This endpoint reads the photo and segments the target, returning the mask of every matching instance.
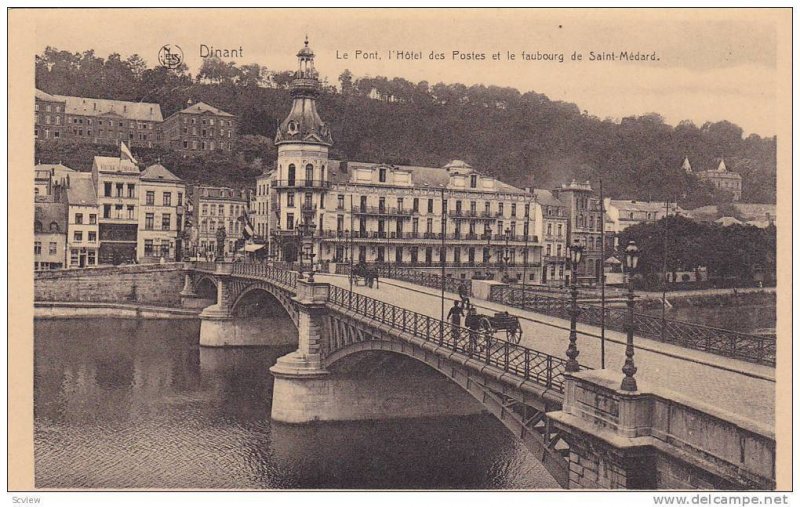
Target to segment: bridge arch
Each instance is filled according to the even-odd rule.
[[[488,381],[478,373],[457,360],[446,359],[423,348],[408,342],[377,337],[361,331],[354,327],[345,331],[347,324],[334,322],[333,334],[343,331],[356,333],[361,335],[359,340],[327,354],[323,360],[323,367],[331,368],[344,359],[359,353],[370,351],[380,351],[400,354],[421,362],[447,378],[469,394],[486,410],[496,418],[517,438],[521,440],[524,445],[562,487],[569,487],[569,476],[568,447],[560,435],[552,431],[547,416],[547,412],[561,407],[532,402],[528,404],[521,402]]]
[[[297,326],[296,311],[290,299],[282,292],[274,289],[269,284],[255,284],[246,287],[240,291],[231,304],[230,312],[233,317],[252,316],[254,315],[242,315],[244,307],[248,300],[253,298],[253,296],[266,295],[266,301],[257,302],[256,301],[255,305],[270,312],[275,308],[279,308],[280,313],[265,316],[278,316],[282,314],[291,318],[296,329]],[[272,307],[264,305],[267,303],[275,303]]]
[[[214,277],[207,275],[200,275],[194,283],[194,290],[198,297],[206,299],[212,299],[216,300],[217,296],[217,288],[218,282]]]

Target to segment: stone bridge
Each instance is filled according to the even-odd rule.
[[[559,484],[566,488],[691,489],[775,489],[775,439],[773,430],[676,395],[642,387],[636,392],[620,391],[621,372],[587,369],[567,374],[564,359],[489,336],[472,334],[467,329],[335,286],[302,279],[299,273],[264,264],[238,263],[192,263],[184,266],[185,283],[181,296],[185,306],[198,306],[198,301],[215,302],[201,311],[200,345],[209,346],[268,345],[270,337],[237,328],[237,316],[244,297],[256,290],[270,294],[298,328],[298,350],[280,358],[271,370],[275,378],[271,418],[280,422],[295,423],[346,418],[347,394],[332,387],[332,367],[342,359],[361,352],[380,351],[403,355],[420,361],[461,387],[507,427],[542,463]]]

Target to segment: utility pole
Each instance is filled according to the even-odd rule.
[[[355,233],[353,220],[354,216],[353,203],[353,197],[351,193],[350,198],[350,223],[349,246],[350,253],[349,266],[349,287],[350,293],[352,296],[353,284],[353,259],[354,255],[353,248],[353,237]]]
[[[666,299],[667,277],[667,244],[668,228],[669,206],[669,199],[668,197],[665,203],[666,213],[664,219],[663,250],[662,279],[662,320],[661,339],[663,343],[665,338],[666,320]]]
[[[603,181],[601,176],[599,179],[601,222],[601,297],[601,369],[605,369],[605,317],[606,313],[605,306],[605,271],[604,266],[606,254],[605,253],[605,211],[604,202]]]
[[[445,315],[444,311],[445,307],[445,275],[446,253],[446,241],[447,219],[447,210],[445,198],[445,188],[441,187],[442,213],[442,226],[440,258],[441,268],[441,320],[445,321]]]

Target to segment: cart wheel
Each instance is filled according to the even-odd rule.
[[[507,329],[507,337],[508,341],[515,344],[519,344],[521,340],[522,334],[522,330],[520,326],[512,328]]]

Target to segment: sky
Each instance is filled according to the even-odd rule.
[[[274,70],[295,70],[296,56],[307,34],[316,55],[316,68],[333,83],[346,67],[357,77],[380,75],[418,81],[508,86],[547,95],[551,99],[576,103],[580,109],[603,119],[659,112],[671,125],[688,118],[699,126],[708,121],[728,120],[742,127],[745,134],[774,135],[776,131],[776,102],[779,71],[786,65],[778,48],[787,44],[776,27],[786,14],[774,10],[698,9],[514,10],[510,9],[456,10],[377,10],[139,9],[101,10],[37,11],[36,48],[40,51],[48,46],[78,52],[93,48],[98,56],[139,54],[151,66],[158,63],[158,50],[166,43],[180,46],[193,75],[202,63],[201,44],[218,49],[242,49],[242,57],[225,59],[241,64],[258,63]],[[590,52],[617,54],[623,51],[656,56],[656,61],[589,61]],[[522,52],[563,54],[564,62],[522,60]],[[421,52],[422,60],[389,60],[389,51]],[[453,59],[452,51],[484,53],[486,60]],[[356,58],[355,51],[377,52],[381,60]],[[429,60],[430,52],[444,53],[444,60]],[[570,58],[574,52],[584,55],[580,62]],[[491,59],[494,52],[501,52],[500,61]],[[506,58],[508,51],[516,55],[514,62]]]

